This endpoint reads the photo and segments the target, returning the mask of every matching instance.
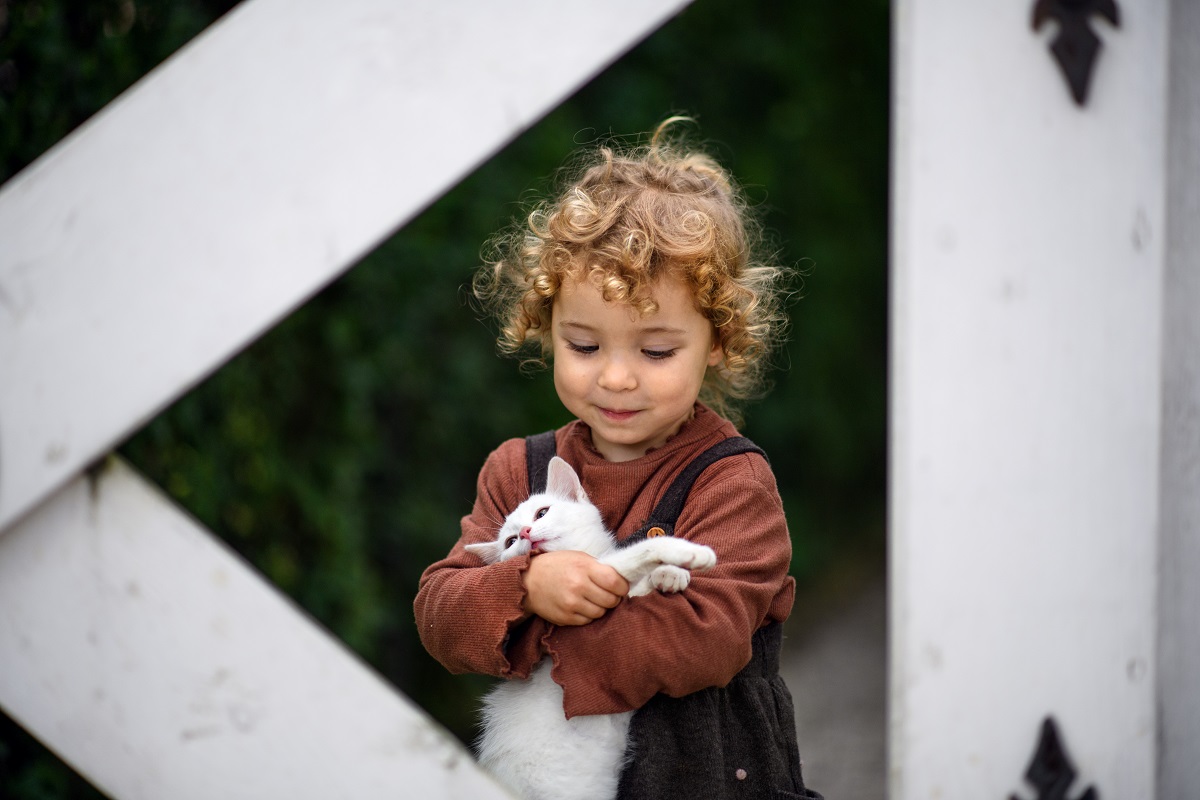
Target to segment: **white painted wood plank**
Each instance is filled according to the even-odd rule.
[[[1157,797],[1167,800],[1200,794],[1200,668],[1200,623],[1196,618],[1200,603],[1200,442],[1200,292],[1200,162],[1200,32],[1200,5],[1190,0],[1173,0],[1171,7],[1171,81],[1168,150],[1167,274],[1164,308],[1164,421],[1162,439],[1162,499],[1159,608],[1159,672],[1157,685],[1161,735]]]
[[[1155,589],[1159,462],[1167,31],[1166,1],[1124,3],[1120,30],[1095,22],[1104,43],[1087,108],[1076,108],[1046,46],[1053,26],[1036,36],[1030,29],[1031,2],[912,0],[896,5],[891,429],[891,795],[893,799],[1027,796],[1023,778],[1043,715],[1056,716],[1082,777],[1106,797],[1151,797],[1155,765]]]
[[[476,768],[465,749],[301,613],[240,560],[115,458],[98,479],[77,478],[0,538],[0,705],[109,795],[127,800],[242,798],[496,798],[507,796]]]
[[[627,48],[686,4],[686,0],[615,0],[603,6],[545,0],[506,3],[429,0],[248,0],[0,190],[0,528],[140,425],[339,273]]]

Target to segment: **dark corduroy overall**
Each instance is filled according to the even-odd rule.
[[[822,796],[804,786],[795,731],[795,716],[791,695],[778,672],[783,626],[771,622],[753,634],[751,661],[724,687],[711,687],[677,699],[659,693],[633,715],[627,748],[630,758],[621,776],[617,800],[721,800],[737,798],[802,798],[821,800]],[[655,528],[670,536],[694,481],[705,468],[723,457],[748,452],[765,453],[745,437],[733,437],[722,441],[697,456],[676,478],[654,510],[650,520],[620,545],[627,546],[643,539]],[[556,451],[553,430],[526,438],[526,460],[531,492],[545,489],[547,464]]]

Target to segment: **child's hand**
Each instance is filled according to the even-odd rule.
[[[524,610],[557,625],[584,625],[602,616],[610,609],[616,606],[629,590],[629,583],[610,566],[601,563],[588,554],[578,551],[563,550],[539,554],[533,558],[523,577],[527,594],[524,603]]]

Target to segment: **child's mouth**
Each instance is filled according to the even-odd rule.
[[[631,418],[638,413],[636,410],[619,410],[604,408],[600,408],[602,415],[611,420],[616,421],[623,421]]]

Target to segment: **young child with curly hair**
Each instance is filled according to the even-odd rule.
[[[450,670],[522,680],[542,658],[550,658],[567,717],[635,711],[618,798],[821,797],[803,786],[790,693],[777,673],[782,627],[795,598],[789,533],[772,469],[758,449],[719,458],[699,472],[672,524],[673,534],[713,548],[718,563],[679,594],[655,594],[623,602],[629,584],[610,567],[578,551],[543,552],[484,566],[464,545],[494,540],[498,523],[534,490],[526,438],[504,441],[488,458],[479,476],[474,505],[450,554],[424,571],[415,603],[417,626],[427,650]],[[523,225],[500,240],[497,259],[478,273],[474,289],[501,322],[500,349],[552,365],[556,394],[576,419],[553,433],[553,450],[573,467],[607,526],[621,543],[642,535],[673,482],[701,453],[737,434],[735,403],[760,391],[769,356],[782,336],[786,270],[761,262],[759,230],[731,176],[707,154],[686,150],[670,139],[681,118],[670,118],[639,148],[598,147],[554,200],[535,208]]]

